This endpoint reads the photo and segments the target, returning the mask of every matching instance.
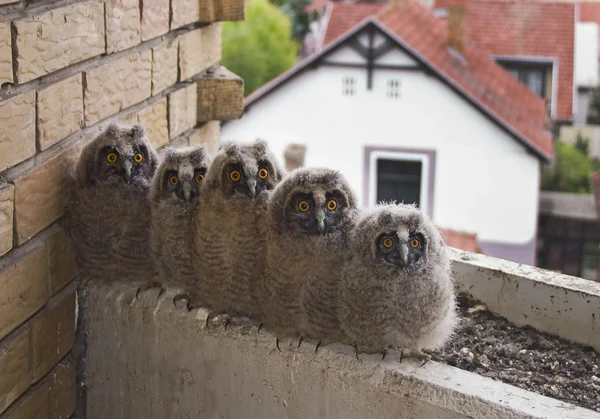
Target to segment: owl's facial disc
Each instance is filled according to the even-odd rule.
[[[419,266],[425,257],[424,239],[421,233],[409,232],[403,225],[396,230],[384,233],[379,236],[376,241],[377,255],[383,262],[405,269],[415,268]]]
[[[348,206],[344,195],[338,190],[329,191],[317,190],[303,192],[299,191],[294,193],[286,208],[286,219],[289,229],[294,233],[307,236],[312,235],[328,235],[336,231],[339,226],[343,221],[343,209]]]
[[[264,191],[274,188],[275,183],[272,179],[271,168],[267,162],[260,161],[255,168],[250,170],[251,173],[247,173],[242,164],[236,163],[228,165],[224,172],[225,181],[227,182],[226,192],[229,197],[236,195],[242,195],[250,198],[253,200]]]
[[[193,203],[198,201],[200,193],[200,185],[204,178],[206,172],[206,168],[199,168],[193,169],[190,167],[184,167],[180,170],[174,169],[166,171],[165,173],[163,182],[167,191],[178,199],[185,202]]]

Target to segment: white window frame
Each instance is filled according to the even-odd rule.
[[[372,151],[369,157],[370,161],[369,186],[369,206],[375,206],[377,203],[377,160],[382,159],[400,161],[417,161],[422,163],[421,170],[420,201],[419,207],[423,213],[430,214],[430,201],[429,190],[430,178],[429,180],[431,163],[429,154],[414,152],[416,153],[381,151]]]

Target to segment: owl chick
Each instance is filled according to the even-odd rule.
[[[153,273],[152,264],[149,259],[150,209],[147,197],[151,178],[157,166],[158,160],[141,126],[128,127],[111,124],[108,128],[83,149],[76,170],[76,185],[72,190],[66,206],[66,227],[76,250],[76,258],[82,270],[90,277],[106,279],[151,279]]]
[[[188,299],[198,299],[195,293],[196,277],[192,261],[194,250],[194,223],[199,209],[200,187],[205,177],[210,161],[210,157],[204,145],[179,149],[166,149],[161,156],[162,160],[153,179],[150,191],[150,200],[152,219],[151,239],[150,243],[153,259],[157,266],[160,282],[181,287],[189,294]]]
[[[449,259],[445,245],[439,233],[428,217],[412,206],[390,204],[376,207],[362,214],[350,239],[349,256],[343,267],[340,294],[339,318],[345,334],[356,347],[367,353],[380,352],[385,353],[388,348],[403,348],[402,356],[412,356],[425,361],[431,357],[420,351],[424,348],[434,349],[442,346],[454,331],[457,321],[455,297]]]
[[[278,333],[312,338],[324,344],[341,340],[341,329],[337,316],[341,267],[349,234],[353,227],[357,212],[357,203],[354,193],[340,172],[327,169],[298,169],[293,171],[278,185],[269,201],[268,209],[267,258],[263,282],[266,298],[264,306],[266,325]]]
[[[198,286],[207,306],[215,312],[223,312],[260,319],[260,312],[257,302],[260,277],[265,256],[264,218],[268,196],[282,177],[283,172],[264,140],[244,144],[230,143],[223,146],[213,159],[201,188],[200,203],[202,216],[196,218],[196,258],[199,275]]]

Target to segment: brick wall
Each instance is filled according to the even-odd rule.
[[[219,144],[220,120],[240,118],[243,107],[243,81],[218,65],[221,54],[221,21],[243,19],[244,0],[46,0],[17,2],[0,0],[0,419],[69,418],[75,412],[76,398],[75,360],[72,351],[75,339],[77,317],[75,280],[77,276],[72,250],[60,225],[67,185],[67,174],[84,145],[114,121],[143,124],[154,147],[206,143],[215,152]]]

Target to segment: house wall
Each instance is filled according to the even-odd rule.
[[[208,99],[198,105],[197,89],[211,77],[195,77],[220,60],[221,38],[220,24],[211,21],[243,19],[243,2],[211,0],[190,3],[185,0],[71,1],[0,1],[0,419],[35,418],[70,418],[76,406],[76,365],[72,349],[75,341],[77,314],[75,278],[77,273],[72,250],[60,223],[67,191],[68,174],[84,145],[114,121],[142,124],[156,149],[168,144],[206,143],[215,150],[219,141],[219,121],[198,124],[199,117],[212,102]],[[207,89],[216,101],[219,97],[213,86]]]
[[[373,90],[367,91],[367,70],[358,68],[320,67],[307,71],[261,99],[246,112],[241,120],[226,123],[222,128],[223,139],[248,140],[259,136],[267,139],[276,154],[282,159],[285,147],[291,142],[307,145],[305,166],[325,166],[339,170],[347,177],[363,204],[368,204],[364,189],[367,181],[365,147],[375,147],[435,151],[435,160],[432,205],[433,219],[439,226],[476,233],[485,252],[492,255],[524,263],[534,264],[534,244],[540,176],[540,161],[514,139],[439,80],[420,71],[374,70]],[[401,82],[400,97],[394,100],[386,96],[387,81],[393,77]],[[342,77],[355,77],[356,96],[342,96]]]

